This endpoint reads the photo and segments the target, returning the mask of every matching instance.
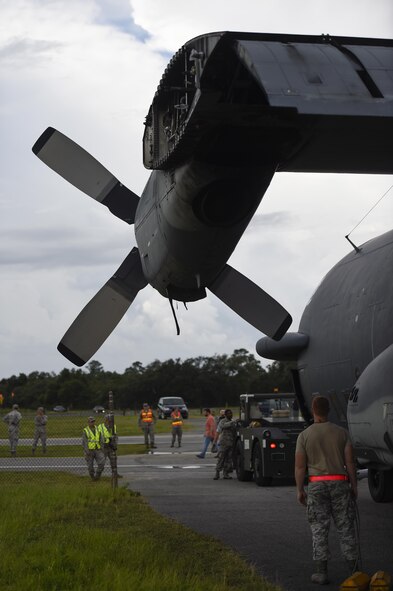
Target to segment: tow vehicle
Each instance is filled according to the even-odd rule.
[[[300,413],[295,394],[291,393],[259,393],[257,394],[241,394],[240,399],[240,417],[238,424],[234,456],[234,463],[238,481],[248,481],[253,479],[258,486],[268,486],[272,484],[273,479],[285,479],[294,478],[294,471],[296,440],[300,432],[308,425]]]

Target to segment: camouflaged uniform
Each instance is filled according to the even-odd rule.
[[[313,544],[313,561],[325,561],[329,560],[328,539],[331,518],[334,521],[339,537],[342,554],[349,561],[356,559],[358,552],[354,525],[355,517],[355,505],[348,480],[321,480],[308,483],[307,500],[307,515],[312,534]],[[336,474],[346,477],[346,470],[344,462],[344,448],[349,441],[349,434],[347,430],[328,422],[311,425],[300,434],[297,441],[296,452],[303,452],[306,456],[309,476]]]
[[[221,470],[223,472],[224,478],[228,478],[228,473],[232,471],[232,466],[233,452],[236,434],[236,421],[230,420],[226,417],[219,421],[217,429],[219,433],[219,447],[218,458],[216,468],[216,476],[218,476]]]
[[[10,447],[10,451],[12,455],[16,455],[16,451],[18,443],[19,437],[19,424],[22,416],[18,409],[17,405],[14,405],[13,410],[8,413],[3,419],[8,426],[8,431]]]
[[[32,451],[34,455],[39,439],[41,439],[43,453],[46,453],[46,446],[47,436],[46,431],[47,417],[42,410],[41,414],[37,414],[34,419],[35,426],[34,441],[33,439]]]
[[[148,404],[144,403],[143,408],[139,415],[138,424],[142,430],[144,434],[144,439],[146,448],[149,448],[149,442],[151,448],[156,448],[155,442],[154,427],[156,420],[155,414],[151,408]]]
[[[331,516],[338,531],[342,555],[349,561],[356,560],[358,553],[354,528],[355,512],[355,505],[348,482],[344,481],[322,481],[308,483],[307,504],[307,514],[312,533],[313,547],[313,560],[324,561],[329,559],[328,539]]]
[[[95,420],[93,417],[89,417],[88,426],[84,428],[82,438],[82,443],[89,474],[92,480],[98,480],[103,472],[105,465],[105,456],[101,447],[101,434],[97,427],[93,424]],[[94,466],[95,462],[98,465],[95,472]]]
[[[172,425],[172,438],[171,447],[174,447],[175,442],[177,437],[178,444],[178,447],[181,447],[182,433],[182,423],[183,425],[182,416],[180,412],[181,411],[176,410],[171,413]]]
[[[113,474],[117,474],[117,457],[116,453],[118,441],[118,437],[116,431],[116,426],[113,427],[114,431],[113,435],[110,428],[110,424],[106,419],[105,423],[98,425],[98,430],[100,434],[100,442],[105,458],[105,462],[108,457],[112,473]]]

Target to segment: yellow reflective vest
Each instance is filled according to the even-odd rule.
[[[109,443],[110,439],[113,437],[111,433],[104,423],[103,423],[98,426],[99,433],[100,431],[102,434],[103,440],[105,444]],[[114,426],[114,432],[116,435],[116,426]]]
[[[100,440],[100,433],[99,428],[95,428],[95,429],[94,433],[88,426],[84,428],[84,431],[87,437],[88,447],[89,450],[101,449]]]

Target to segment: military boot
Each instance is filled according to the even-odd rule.
[[[328,584],[327,563],[326,559],[325,561],[314,561],[314,564],[316,568],[316,572],[313,573],[311,577],[311,582],[322,585]]]
[[[218,480],[220,478],[220,474],[219,471],[216,470],[214,478],[214,480]]]

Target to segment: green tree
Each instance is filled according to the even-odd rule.
[[[59,403],[68,408],[82,409],[91,408],[92,399],[88,381],[81,376],[74,376],[74,377],[63,382],[58,389],[58,395]]]
[[[191,407],[200,407],[204,406],[221,407],[225,405],[237,406],[240,394],[250,392],[270,392],[277,388],[282,392],[293,390],[289,363],[275,361],[264,369],[258,359],[246,349],[234,349],[232,355],[224,354],[207,357],[201,356],[187,359],[183,361],[179,358],[162,361],[156,360],[145,366],[139,361],[134,362],[122,373],[105,371],[101,363],[96,360],[89,361],[85,369],[62,369],[59,374],[40,372],[33,372],[28,375],[22,374],[1,380],[0,389],[5,398],[5,406],[12,404],[11,393],[15,393],[15,401],[26,407],[63,405],[67,407],[89,409],[98,404],[108,407],[108,392],[113,391],[115,408],[137,410],[146,401],[155,405],[161,395],[181,395]]]

